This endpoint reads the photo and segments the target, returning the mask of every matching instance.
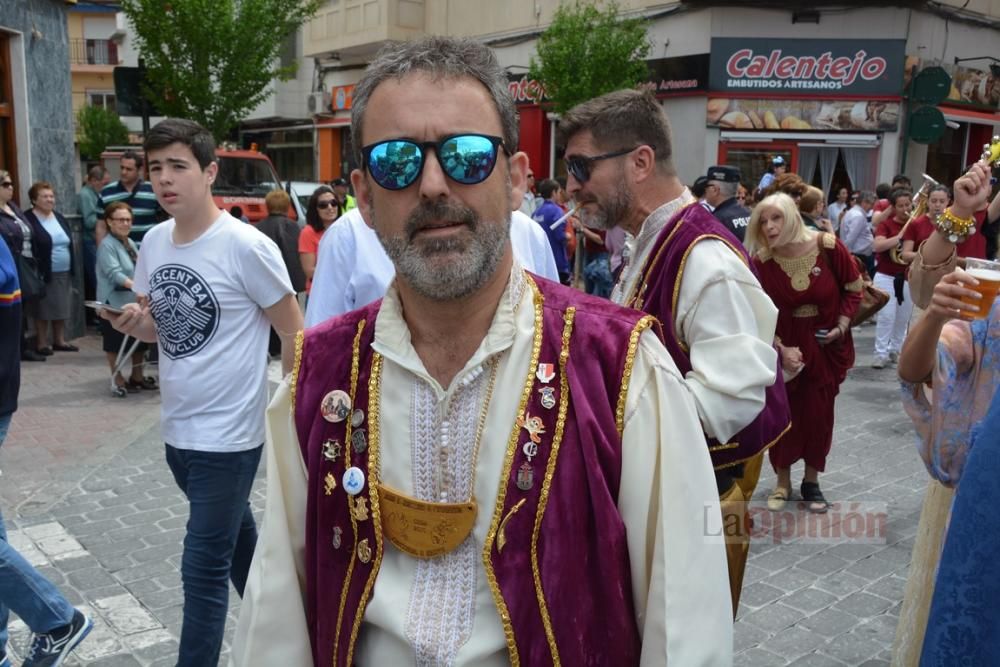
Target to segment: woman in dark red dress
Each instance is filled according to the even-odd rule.
[[[773,300],[779,312],[776,333],[776,343],[782,356],[792,420],[791,428],[768,453],[778,478],[776,487],[768,499],[769,509],[780,510],[791,495],[790,467],[801,458],[805,463],[804,478],[800,488],[802,499],[809,503],[810,512],[826,512],[828,504],[819,487],[818,474],[823,472],[832,441],[835,401],[839,388],[855,358],[850,322],[861,301],[862,280],[852,255],[834,235],[810,230],[804,225],[794,201],[787,195],[778,193],[765,198],[753,210],[746,236],[748,250],[753,257],[763,288]]]

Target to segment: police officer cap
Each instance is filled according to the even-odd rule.
[[[771,164],[774,166],[780,166],[785,165],[785,161],[783,157],[781,156],[777,156],[772,159]]]
[[[741,173],[739,169],[731,166],[717,165],[709,168],[706,176],[707,180],[734,183],[740,182]]]
[[[334,179],[331,183],[331,185],[336,186],[342,186],[347,187],[348,183],[347,179],[342,177]]]

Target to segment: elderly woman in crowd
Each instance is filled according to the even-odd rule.
[[[324,185],[316,189],[309,200],[306,213],[306,224],[300,232],[298,247],[302,268],[306,278],[306,292],[311,291],[312,277],[315,272],[319,242],[325,230],[339,218],[342,212],[341,206],[332,188]]]
[[[855,362],[850,322],[861,301],[862,281],[852,255],[832,234],[813,231],[805,227],[793,198],[780,192],[767,197],[754,208],[746,235],[747,250],[753,257],[763,287],[779,310],[776,339],[787,381],[786,385],[792,420],[791,429],[769,451],[770,461],[777,474],[776,488],[768,498],[769,509],[781,510],[791,495],[791,465],[801,459],[806,463],[800,494],[811,512],[827,512],[828,504],[819,486],[818,475],[823,472],[832,442],[835,400],[847,371]]]
[[[35,256],[39,251],[39,231],[35,225],[28,221],[21,209],[13,202],[14,186],[11,175],[8,171],[0,169],[0,233],[14,258],[18,273],[22,299],[24,317],[32,316],[37,309],[37,305],[45,291],[45,284]],[[25,338],[27,327],[22,326],[20,358],[25,361],[46,361],[46,356],[39,354],[30,346]]]
[[[55,195],[53,186],[44,180],[33,184],[29,190],[29,199],[32,203],[32,208],[24,214],[38,232],[35,258],[46,283],[45,296],[39,301],[34,314],[36,329],[36,353],[50,357],[54,351],[77,352],[79,348],[65,341],[65,322],[70,318],[71,304],[71,278],[74,262],[69,223],[63,215],[55,210]],[[48,346],[48,330],[51,321],[52,345]]]
[[[108,204],[103,215],[109,231],[98,248],[97,259],[97,300],[117,308],[136,301],[132,286],[138,250],[134,241],[129,236],[134,219],[131,206],[121,201]],[[115,386],[112,395],[123,399],[129,391],[138,391],[144,389],[155,389],[157,385],[153,377],[144,377],[142,372],[147,343],[139,343],[131,357],[131,376],[127,382],[120,372],[115,372],[117,357],[125,337],[122,333],[113,328],[108,321],[102,319],[103,347],[111,370],[115,373]]]
[[[291,204],[290,196],[283,190],[277,189],[268,193],[264,199],[269,215],[257,224],[257,229],[273,240],[279,249],[293,288],[297,294],[304,291],[306,281],[298,251],[298,242],[300,234],[300,227],[286,215]],[[273,357],[280,356],[281,346],[280,338],[272,326],[270,333],[269,346],[269,355]],[[316,261],[314,256],[313,267]]]
[[[816,231],[822,231],[830,233],[836,233],[830,220],[822,218],[825,207],[824,202],[824,194],[820,189],[810,185],[806,185],[803,194],[798,202],[798,209],[805,225],[809,228]]]

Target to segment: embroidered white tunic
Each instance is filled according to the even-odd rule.
[[[681,283],[673,325],[678,338],[688,347],[692,366],[684,381],[694,398],[706,434],[724,442],[748,425],[764,408],[766,388],[776,381],[777,354],[772,346],[777,320],[777,309],[747,265],[722,242],[710,239],[695,243],[688,258]],[[631,243],[629,264],[611,295],[613,302],[623,303],[634,293],[641,279],[644,265],[659,234],[675,213],[695,200],[686,187],[681,196],[659,207],[645,220],[639,233]]]
[[[502,627],[480,558],[491,519],[510,430],[515,420],[519,393],[509,388],[523,386],[530,359],[534,332],[533,289],[517,266],[487,334],[471,360],[446,389],[429,376],[413,348],[395,287],[391,287],[377,316],[373,348],[384,357],[381,391],[382,477],[384,484],[408,494],[431,499],[445,487],[451,501],[467,500],[474,465],[474,490],[479,510],[471,536],[452,553],[430,560],[418,560],[398,551],[388,540],[372,598],[364,615],[355,653],[356,665],[455,665],[499,666],[510,664]],[[721,523],[712,470],[694,403],[668,353],[652,331],[641,335],[628,394],[623,439],[622,473],[618,503],[627,531],[636,619],[643,640],[641,665],[726,666],[732,663],[732,614],[723,542],[706,534]],[[304,606],[304,550],[306,471],[297,442],[287,377],[268,408],[267,506],[233,644],[231,663],[240,667],[312,664]],[[478,461],[472,462],[473,441],[490,380],[492,362],[497,360],[495,386],[487,411]],[[443,458],[439,446],[444,439],[450,449]],[[441,460],[447,461],[448,474],[441,475]]]

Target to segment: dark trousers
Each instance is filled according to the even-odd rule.
[[[251,450],[229,453],[203,452],[176,448],[166,444],[166,459],[177,484],[189,500],[190,510],[182,557],[181,572],[184,594],[183,617],[178,662],[179,667],[214,667],[218,663],[227,614],[230,579],[242,598],[257,538],[256,526],[248,500],[262,452],[262,446]]]

